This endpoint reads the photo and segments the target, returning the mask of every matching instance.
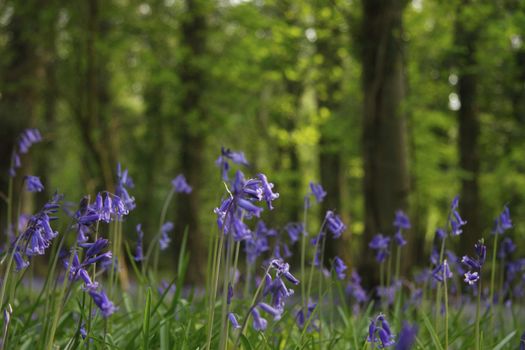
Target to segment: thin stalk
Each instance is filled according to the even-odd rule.
[[[480,310],[481,300],[482,286],[482,282],[481,277],[479,280],[477,297],[476,314],[476,343],[476,350],[480,350],[481,348],[480,333]]]
[[[233,252],[233,239],[232,234],[228,234],[227,246],[226,257],[226,261],[224,277],[223,285],[222,306],[221,323],[221,327],[220,344],[219,349],[225,349],[226,344],[228,336],[228,331],[229,329],[227,320],[227,316],[229,308],[229,305],[227,301],[228,295],[228,288],[230,283],[232,258]]]
[[[320,239],[317,239],[314,248],[314,254],[310,268],[309,274],[307,291],[306,296],[306,303],[310,299],[310,295],[312,283],[313,275],[315,264],[315,258],[318,250],[319,244]],[[322,234],[326,221],[326,216],[322,224],[318,234],[318,236]]]
[[[305,281],[306,275],[305,268],[306,250],[307,230],[307,206],[305,202],[303,213],[303,231],[301,235],[301,254],[300,258],[301,268],[301,281]],[[307,306],[307,302],[305,292],[305,283],[301,283],[301,287],[302,307],[304,311]]]
[[[446,273],[447,269],[446,266],[443,270],[444,291],[445,312],[445,349],[449,350],[448,349],[449,339],[448,325],[449,323],[448,312],[448,297],[447,282],[447,278]]]
[[[213,327],[213,323],[215,307],[216,295],[218,288],[218,284],[222,252],[222,247],[224,244],[224,234],[220,232],[220,239],[219,237],[217,252],[215,264],[215,269],[212,282],[212,289],[210,301],[210,307],[208,321],[208,333],[207,338],[206,349],[211,350],[211,340]]]
[[[490,328],[493,335],[494,333],[494,307],[499,304],[499,297],[497,303],[494,303],[495,281],[495,274],[497,267],[497,254],[498,236],[499,236],[496,232],[494,235],[494,239],[492,259],[491,272],[490,291],[489,302],[491,306],[489,315],[490,319]]]

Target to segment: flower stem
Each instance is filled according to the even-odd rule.
[[[491,306],[489,315],[490,319],[490,326],[491,332],[494,332],[494,309],[499,303],[499,296],[498,298],[498,302],[494,303],[495,285],[495,275],[497,267],[497,258],[496,260],[497,255],[498,235],[496,232],[494,235],[493,253],[492,255],[491,276],[490,287],[489,302]]]

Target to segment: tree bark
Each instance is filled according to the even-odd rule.
[[[378,280],[378,270],[373,253],[367,246],[376,233],[393,234],[392,223],[396,209],[407,209],[409,190],[409,176],[408,172],[406,122],[402,108],[405,86],[403,65],[402,16],[406,1],[394,0],[368,0],[363,2],[363,16],[361,33],[364,104],[362,145],[363,149],[364,178],[365,227],[363,246],[363,272],[368,284],[375,284]]]
[[[463,18],[462,13],[469,7],[470,1],[464,0],[459,10],[455,25],[455,42],[458,55],[457,59],[458,65],[458,93],[461,105],[458,111],[459,131],[458,143],[460,167],[462,172],[461,183],[460,210],[464,220],[468,222],[464,229],[463,237],[460,241],[461,251],[466,252],[470,251],[481,236],[479,187],[478,183],[480,162],[478,148],[478,141],[480,130],[477,97],[478,80],[476,56],[476,47],[478,39],[478,27],[465,22],[467,18]]]
[[[181,43],[184,54],[179,68],[182,87],[182,93],[179,129],[180,151],[180,162],[181,168],[193,190],[189,197],[180,199],[180,204],[176,206],[175,234],[178,238],[175,247],[175,259],[177,259],[183,232],[187,226],[189,231],[188,240],[188,249],[192,254],[188,274],[188,279],[193,282],[202,280],[205,254],[197,254],[202,251],[202,233],[199,223],[199,204],[200,190],[203,184],[202,177],[204,158],[203,151],[206,139],[208,112],[204,95],[207,88],[207,71],[205,65],[207,54],[208,21],[207,16],[211,3],[206,0],[185,0],[186,10],[181,26],[182,34]]]

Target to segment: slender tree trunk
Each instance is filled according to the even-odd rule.
[[[363,16],[361,32],[364,104],[363,127],[364,194],[365,208],[365,231],[363,245],[364,274],[369,284],[378,282],[378,266],[367,244],[376,233],[393,234],[392,223],[396,209],[406,209],[408,205],[409,181],[407,158],[406,122],[402,107],[405,89],[404,85],[403,66],[402,17],[405,1],[368,0],[363,2]]]
[[[460,242],[462,252],[467,252],[471,250],[477,240],[481,237],[479,188],[478,184],[479,172],[479,163],[478,140],[480,131],[477,98],[477,90],[478,80],[476,56],[476,48],[478,37],[478,29],[472,27],[471,23],[466,23],[461,13],[470,7],[470,0],[464,0],[458,11],[455,27],[455,42],[458,52],[458,93],[461,104],[458,114],[459,128],[459,147],[460,167],[462,171],[460,204],[462,216],[469,223],[465,227],[463,236]]]
[[[188,241],[188,247],[192,254],[188,276],[190,280],[196,281],[202,280],[205,254],[198,254],[202,251],[202,233],[199,223],[199,214],[200,208],[199,201],[201,188],[203,184],[202,174],[204,159],[203,151],[206,140],[206,122],[208,118],[208,112],[204,95],[207,88],[207,72],[205,63],[207,52],[207,43],[208,29],[207,16],[211,3],[206,0],[185,0],[186,9],[181,26],[182,34],[181,43],[184,53],[180,66],[180,75],[182,87],[182,94],[179,130],[180,150],[180,162],[181,168],[193,189],[188,198],[180,198],[176,211],[176,234],[179,238],[175,248],[178,252],[184,228],[188,227],[189,232]],[[176,259],[179,254],[174,254]]]

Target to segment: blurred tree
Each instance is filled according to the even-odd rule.
[[[392,223],[395,211],[399,209],[406,209],[408,204],[409,187],[406,124],[402,103],[405,91],[404,87],[402,19],[406,1],[402,0],[393,1],[372,0],[374,1],[362,1],[363,16],[360,37],[364,97],[363,128],[364,191],[365,211],[365,232],[362,251],[366,250],[373,235],[380,232],[388,234],[392,232]],[[365,275],[369,281],[378,277],[372,253],[363,257]]]

